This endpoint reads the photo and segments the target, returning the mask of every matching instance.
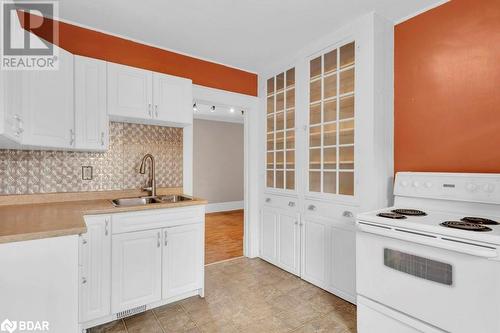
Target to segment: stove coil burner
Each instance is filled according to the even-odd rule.
[[[377,214],[377,216],[386,218],[397,219],[406,219],[406,215],[405,217],[404,215],[392,212],[384,212]]]
[[[460,220],[466,222],[467,222],[484,225],[496,225],[500,224],[499,222],[484,218],[476,217],[465,217]]]
[[[480,231],[478,232],[487,231],[492,231],[492,229],[483,225],[480,224],[461,221],[446,221],[440,224],[441,226],[452,228],[471,231]]]
[[[414,216],[425,216],[428,215],[424,212],[420,210],[412,209],[393,209],[392,212],[403,215]]]

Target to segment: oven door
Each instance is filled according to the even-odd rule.
[[[500,333],[500,261],[491,258],[497,249],[487,247],[475,249],[472,245],[463,244],[465,250],[460,253],[458,245],[437,247],[431,246],[424,235],[405,233],[399,239],[396,231],[358,223],[357,242],[357,293],[389,308],[448,332],[461,333],[479,332],[484,333]]]

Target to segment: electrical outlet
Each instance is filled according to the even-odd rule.
[[[82,166],[82,180],[92,180],[93,178],[93,167],[91,166]]]

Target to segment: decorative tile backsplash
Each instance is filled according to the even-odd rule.
[[[144,176],[138,173],[142,157],[147,153],[151,153],[155,157],[156,165],[156,179],[158,187],[182,187],[183,169],[183,129],[148,125],[133,124],[110,122],[110,143],[108,151],[102,153],[90,152],[44,151],[0,150],[0,194],[25,194],[59,192],[98,191],[142,188],[147,185],[149,168]],[[93,180],[82,180],[82,166],[92,166],[93,172]]]

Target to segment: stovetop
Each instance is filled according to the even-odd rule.
[[[490,243],[500,245],[500,226],[497,221],[500,221],[500,217],[468,215],[463,213],[450,213],[435,211],[413,207],[390,207],[371,212],[359,214],[357,218],[361,221],[369,222],[412,230],[418,230],[443,235],[447,235],[464,239]]]

